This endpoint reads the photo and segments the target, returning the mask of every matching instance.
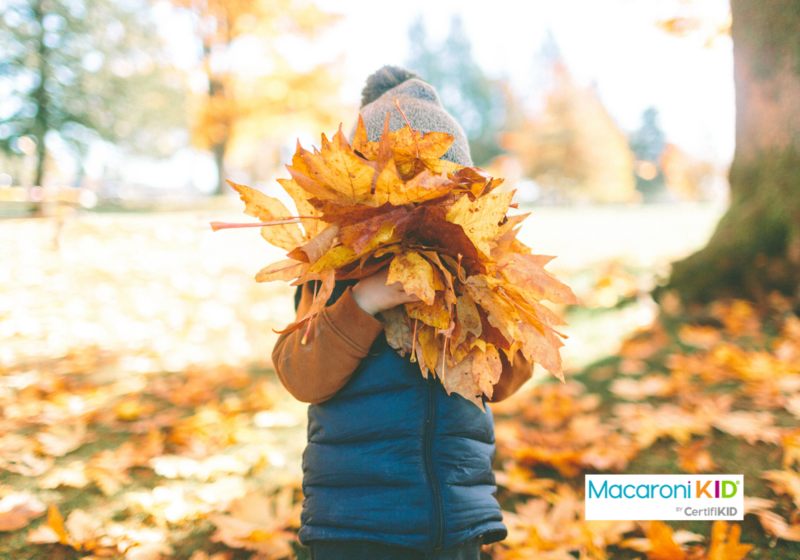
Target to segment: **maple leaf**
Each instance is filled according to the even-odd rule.
[[[729,524],[721,520],[716,520],[712,527],[711,540],[707,556],[707,560],[742,560],[754,546],[747,544],[740,544],[739,540],[741,533],[741,526],[737,524],[731,524],[729,530]]]
[[[776,444],[780,442],[783,430],[773,425],[774,419],[771,413],[765,412],[743,411],[731,411],[714,419],[713,426],[718,429],[731,435],[743,438],[752,445],[758,440]]]
[[[227,181],[231,187],[239,193],[241,198],[245,203],[245,214],[257,218],[263,222],[269,222],[287,219],[291,214],[284,204],[277,199],[268,196],[258,191],[239,184]],[[261,228],[261,235],[267,242],[290,251],[303,242],[303,235],[297,223],[274,226],[266,226]]]
[[[472,201],[465,194],[451,207],[446,216],[446,220],[461,226],[470,240],[474,243],[476,247],[486,255],[491,254],[491,248],[487,240],[495,238],[499,231],[499,222],[507,212],[513,193],[511,192],[497,194],[490,194]]]
[[[67,486],[77,488],[84,488],[89,482],[85,469],[85,464],[80,461],[74,461],[65,467],[55,468],[44,476],[39,482],[39,487],[45,489],[53,489],[62,486]]]
[[[646,535],[650,542],[650,548],[647,552],[648,559],[653,560],[685,560],[687,556],[673,538],[673,530],[665,523],[661,521],[651,521],[648,525]]]
[[[579,305],[580,303],[570,288],[558,280],[542,268],[542,256],[515,253],[505,255],[498,263],[501,273],[507,281],[535,300],[546,300],[556,303],[563,303],[575,305]]]
[[[374,205],[374,200],[372,196],[372,180],[376,170],[364,160],[354,153],[342,132],[341,126],[331,142],[322,134],[322,148],[319,154],[304,152],[301,156],[306,165],[307,170],[316,182],[336,192],[338,200],[352,204],[365,203],[369,205]]]
[[[85,423],[78,421],[73,429],[64,425],[51,426],[48,430],[40,432],[34,436],[40,445],[41,452],[53,456],[62,456],[77,449],[85,442],[86,436],[86,428]]]
[[[277,181],[291,198],[295,204],[299,216],[318,216],[318,211],[309,200],[312,196],[309,192],[300,187],[293,179],[278,179]],[[318,219],[313,219],[301,218],[300,221],[304,231],[304,239],[309,240],[322,230],[322,220]]]

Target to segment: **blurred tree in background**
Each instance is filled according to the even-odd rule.
[[[717,195],[714,191],[717,181],[718,173],[716,167],[712,162],[699,158],[693,157],[676,145],[671,143],[666,143],[663,150],[658,159],[658,165],[664,176],[668,189],[678,201],[691,201],[712,199]]]
[[[460,17],[456,14],[452,19],[448,36],[441,46],[431,46],[422,16],[418,18],[409,30],[410,51],[407,66],[437,88],[444,106],[462,126],[469,140],[471,153],[474,163],[480,167],[502,152],[497,137],[507,124],[509,107],[513,102],[507,86],[503,81],[488,78],[473,57],[471,42]]]
[[[668,196],[665,179],[659,164],[661,155],[666,145],[664,133],[658,123],[658,110],[654,107],[649,107],[642,113],[641,127],[630,136],[630,146],[636,158],[636,189],[641,193],[643,202],[655,202],[664,201]]]
[[[313,38],[335,21],[336,16],[322,12],[315,5],[291,0],[171,0],[172,4],[192,12],[195,31],[202,48],[202,69],[208,85],[200,96],[192,133],[195,144],[212,150],[218,171],[216,195],[225,191],[225,156],[236,141],[250,141],[266,135],[280,133],[276,128],[283,127],[288,132],[289,121],[299,119],[312,120],[327,127],[336,120],[338,111],[338,82],[330,65],[319,65],[306,72],[295,71],[277,47],[281,39],[294,37]],[[246,67],[236,67],[237,56],[247,55]]]
[[[546,43],[543,49],[552,54],[547,60],[551,66],[541,109],[532,118],[527,118],[503,137],[503,145],[520,159],[524,176],[533,179],[542,187],[544,199],[553,202],[628,202],[634,199],[633,157],[627,139],[598,98],[594,87],[585,88],[576,85],[558,50]]]
[[[706,247],[688,258],[675,263],[668,287],[676,290],[686,301],[707,301],[726,296],[748,297],[762,303],[773,288],[797,298],[800,285],[800,0],[731,0],[735,90],[736,94],[736,148],[729,176],[731,191],[731,205]]]
[[[182,78],[168,66],[148,11],[149,5],[142,0],[7,0],[0,23],[0,148],[11,157],[35,152],[36,162],[34,185],[43,185],[48,173],[47,143],[60,139],[68,145],[76,160],[78,184],[83,172],[83,163],[92,141],[103,140],[144,153],[156,154],[170,151],[170,134],[177,128],[185,127]]]

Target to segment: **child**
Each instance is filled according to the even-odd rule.
[[[424,380],[417,365],[387,345],[379,312],[416,300],[405,293],[400,282],[387,286],[388,267],[361,280],[338,281],[325,310],[313,318],[306,345],[300,344],[305,328],[279,337],[272,356],[278,377],[289,392],[300,401],[309,403],[308,445],[303,456],[304,496],[300,541],[309,546],[314,560],[478,559],[481,545],[502,540],[507,534],[494,493],[496,489],[493,473],[494,434],[491,410],[485,405],[485,412],[458,395],[449,395],[432,374]],[[413,129],[425,133],[438,130],[456,137],[444,159],[463,166],[472,166],[466,134],[444,109],[434,88],[404,69],[387,66],[370,76],[362,94],[361,112],[370,141],[379,141],[386,113],[391,111],[390,130],[396,130],[406,125],[394,103],[397,98]],[[503,371],[491,401],[496,402],[512,396],[532,375],[532,365],[518,352],[510,362],[502,352]],[[298,319],[306,313],[313,298],[312,282],[299,287],[295,299]]]

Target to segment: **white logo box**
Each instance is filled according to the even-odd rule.
[[[585,520],[665,520],[744,520],[744,488],[743,475],[687,475],[586,475],[585,488]]]

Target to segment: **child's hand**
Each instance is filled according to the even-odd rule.
[[[373,316],[378,313],[405,303],[420,301],[417,296],[406,294],[400,281],[386,286],[389,270],[387,266],[372,275],[361,279],[352,289],[352,295],[358,305],[365,311]]]

